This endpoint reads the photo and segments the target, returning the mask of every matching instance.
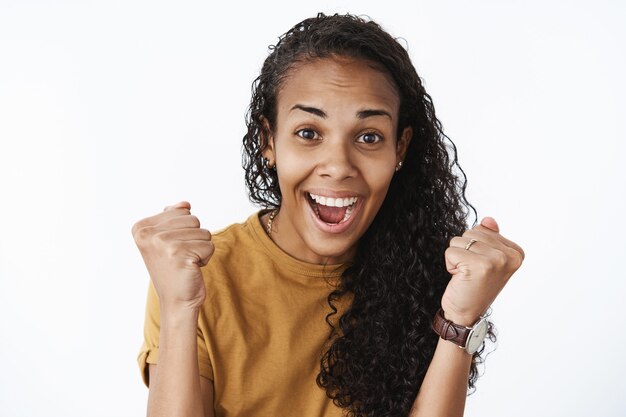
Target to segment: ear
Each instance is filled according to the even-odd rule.
[[[396,152],[397,158],[396,163],[404,161],[408,147],[411,141],[413,133],[411,125],[403,129],[403,131],[400,137],[397,142]]]
[[[275,159],[274,140],[271,128],[270,129],[269,121],[263,116],[261,116],[262,128],[260,135],[261,147],[261,153],[263,157],[269,161],[269,166],[275,165]]]

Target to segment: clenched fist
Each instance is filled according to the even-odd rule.
[[[200,223],[197,217],[190,214],[191,205],[187,202],[181,202],[173,206],[166,207],[163,212],[139,221],[132,227],[132,234],[140,251],[158,296],[160,304],[162,309],[175,310],[189,308],[194,309],[200,307],[206,296],[205,288],[200,267],[206,265],[214,251],[211,235],[208,230],[200,228]]]
[[[525,255],[521,247],[500,235],[498,225],[492,217],[485,217],[478,226],[466,231],[462,236],[457,236],[451,239],[449,247],[445,252],[445,259],[447,270],[453,275],[443,295],[441,305],[447,319],[460,325],[471,326],[483,315],[516,270],[520,267]],[[476,240],[469,245],[472,239]]]

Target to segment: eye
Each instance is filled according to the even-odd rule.
[[[307,140],[311,140],[318,139],[319,135],[314,130],[307,128],[303,129],[301,129],[297,131],[296,132],[297,135],[302,138]]]
[[[366,132],[359,137],[357,141],[360,142],[368,144],[372,144],[377,143],[383,140],[382,136],[374,132]]]

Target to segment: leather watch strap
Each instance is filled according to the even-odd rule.
[[[440,307],[436,314],[432,324],[432,328],[439,336],[445,340],[448,340],[456,344],[461,347],[465,347],[467,339],[471,329],[464,326],[458,325],[449,320],[445,319],[444,312]]]

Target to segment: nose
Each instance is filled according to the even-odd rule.
[[[358,171],[354,161],[353,151],[349,140],[340,140],[338,137],[337,140],[327,140],[326,145],[322,147],[317,170],[320,176],[339,181],[355,177]]]

